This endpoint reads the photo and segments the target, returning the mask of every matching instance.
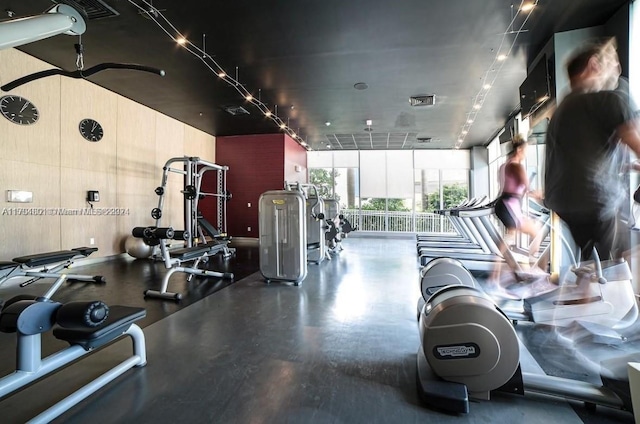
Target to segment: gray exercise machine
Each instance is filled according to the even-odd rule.
[[[327,252],[335,254],[343,251],[342,240],[346,238],[348,234],[355,230],[348,219],[341,213],[339,203],[336,199],[328,198],[322,198],[325,208],[325,221],[326,225],[325,238]]]
[[[60,275],[56,281],[44,295],[36,298],[32,296],[20,295],[7,300],[0,311],[0,331],[17,334],[16,363],[16,370],[0,379],[0,398],[3,398],[97,350],[124,336],[129,336],[133,343],[133,352],[131,356],[39,414],[28,422],[35,423],[48,423],[69,409],[132,368],[146,366],[146,352],[144,332],[134,322],[146,316],[146,309],[123,306],[108,306],[99,301],[59,303],[50,298],[67,279],[67,275]],[[68,342],[70,346],[43,358],[41,346],[41,336],[50,330],[57,339]]]
[[[520,365],[520,347],[517,335],[509,317],[480,289],[462,284],[452,284],[437,290],[425,303],[420,312],[419,325],[421,344],[417,357],[417,370],[418,392],[424,403],[433,408],[458,413],[469,413],[469,398],[488,400],[494,390],[521,395],[530,391],[582,401],[589,405],[600,405],[631,411],[631,398],[619,389],[625,385],[611,378],[603,379],[604,384],[612,386],[608,387],[557,377],[523,372]],[[635,362],[639,359],[626,356],[622,360],[626,372],[626,362]],[[624,382],[626,375],[619,375],[618,379]]]
[[[295,286],[299,286],[305,278],[308,272],[307,249],[307,201],[303,193],[298,190],[270,190],[261,194],[259,201],[259,253],[260,271],[267,284],[273,281],[292,282]]]
[[[184,232],[174,230],[170,227],[137,227],[132,230],[132,236],[141,239],[149,246],[159,246],[164,264],[168,271],[163,278],[160,290],[145,290],[143,296],[147,297],[178,301],[182,299],[182,294],[168,291],[169,280],[175,272],[180,272],[188,274],[187,282],[195,276],[221,278],[231,280],[235,279],[233,273],[221,272],[198,268],[208,262],[209,257],[221,252],[226,247],[226,243],[220,243],[216,246],[213,242],[180,249],[169,249],[167,240],[184,240]],[[191,263],[191,266],[184,266],[183,263]]]
[[[182,175],[184,180],[184,187],[181,192],[184,198],[184,245],[189,248],[199,244],[207,243],[200,227],[198,205],[201,198],[212,197],[216,199],[216,207],[217,213],[215,225],[219,234],[226,235],[227,227],[227,211],[226,202],[230,200],[231,196],[226,187],[226,173],[229,167],[216,164],[197,157],[184,156],[170,159],[164,164],[161,185],[154,190],[158,197],[158,206],[152,210],[151,215],[155,222],[155,227],[161,228],[163,224],[162,219],[169,175],[174,174]],[[203,178],[206,173],[215,173],[217,187],[215,192],[205,192],[201,190]]]
[[[306,200],[306,211],[305,218],[307,222],[306,227],[307,234],[306,239],[307,261],[315,264],[319,264],[325,259],[330,260],[331,258],[327,250],[325,235],[328,229],[325,219],[325,208],[323,199],[320,196],[316,186],[311,184],[304,184],[297,182],[293,183],[285,182],[284,187],[285,191],[297,191],[303,194]]]
[[[528,321],[561,327],[572,326],[576,322],[613,330],[625,329],[635,323],[639,314],[632,283],[632,276],[628,263],[622,259],[601,262],[594,249],[594,260],[571,266],[568,272],[563,273],[564,277],[561,284],[552,284],[544,273],[540,278],[527,281],[513,281],[514,288],[508,294],[519,294],[518,299],[496,299],[502,309],[513,322]],[[422,301],[426,301],[441,288],[453,284],[469,286],[482,289],[461,262],[451,258],[439,258],[421,269],[420,278]]]

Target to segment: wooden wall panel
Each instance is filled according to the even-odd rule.
[[[59,172],[60,154],[59,144],[60,138],[60,77],[48,77],[22,86],[1,95],[12,94],[22,96],[33,102],[39,110],[39,120],[34,124],[28,126],[18,125],[0,117],[0,206],[0,250],[0,260],[7,260],[15,257],[33,253],[60,249],[60,218],[54,214],[60,205],[59,200],[60,176]],[[49,65],[13,49],[0,50],[0,84],[5,84],[30,73],[52,68]],[[34,199],[33,203],[6,203],[6,191],[10,189],[32,191]],[[12,215],[12,213],[26,209],[32,211],[33,215]]]
[[[66,215],[61,217],[61,238],[63,247],[91,246],[91,241],[99,250],[91,258],[108,256],[118,253],[112,240],[118,217],[129,212],[118,206],[116,195],[117,167],[117,119],[118,95],[87,81],[64,78],[61,81],[61,138],[60,142],[61,158],[61,191],[60,195],[62,207],[71,211],[79,211],[80,215]],[[91,142],[83,138],[79,131],[79,122],[86,118],[94,119],[100,123],[103,129],[103,138],[97,142]],[[86,200],[88,190],[97,190],[100,194],[100,201],[95,203],[92,211]]]
[[[67,78],[63,78],[61,82],[61,120],[64,124],[61,128],[61,167],[116,173],[117,106],[118,95],[87,81]],[[103,138],[98,142],[90,142],[83,138],[78,130],[81,119],[90,118],[98,121],[103,129]]]
[[[53,76],[31,82],[1,95],[16,95],[24,97],[30,101],[38,108],[39,118],[37,122],[31,125],[17,125],[0,116],[0,147],[3,159],[59,166],[60,162],[60,76]],[[5,84],[32,72],[53,68],[49,65],[12,49],[0,51],[0,83]]]
[[[60,237],[60,217],[57,212],[60,207],[60,172],[59,167],[0,159],[1,184],[0,215],[0,260],[9,260],[14,257],[62,249]],[[5,190],[21,190],[33,192],[33,203],[10,203],[6,201]]]
[[[119,96],[118,101],[117,150],[117,203],[119,207],[130,208],[131,215],[118,217],[116,233],[112,244],[116,250],[124,251],[124,241],[131,233],[132,227],[153,225],[155,221],[150,217],[150,207],[158,201],[154,191],[158,184],[156,177],[156,113],[150,109],[125,98]]]
[[[40,120],[32,126],[21,126],[0,118],[0,208],[7,212],[0,216],[0,238],[6,242],[0,245],[0,260],[28,254],[88,245],[92,237],[100,251],[91,257],[108,256],[124,252],[124,241],[134,226],[154,225],[155,221],[149,213],[159,203],[154,189],[161,184],[161,166],[171,157],[187,154],[215,162],[215,138],[191,127],[86,81],[54,76],[35,81],[14,90],[14,94],[21,95],[34,102],[40,111]],[[0,85],[30,73],[52,68],[50,65],[14,49],[0,50]],[[21,207],[39,210],[82,209],[86,207],[86,190],[99,190],[102,199],[94,207],[112,211],[112,215],[69,215],[62,217],[58,214],[9,216],[11,208]],[[170,185],[165,214],[170,221],[180,220],[175,226],[182,228],[182,179],[174,178]],[[81,137],[78,130],[79,121],[84,118],[97,119],[104,127],[104,137],[99,143],[91,143]],[[34,202],[29,204],[6,203],[5,191],[9,189],[33,191]]]
[[[185,125],[173,119],[157,112],[156,135],[156,186],[160,186],[162,181],[163,168],[167,161],[173,158],[185,156],[184,140],[185,136]],[[181,192],[184,186],[184,176],[180,174],[170,173],[167,180],[167,190],[164,197],[163,214],[160,223],[161,226],[170,226],[177,230],[184,229],[184,212],[184,198]],[[149,214],[154,207],[157,207],[159,198],[155,196],[154,202],[148,209]]]
[[[197,156],[204,160],[216,163],[216,150],[215,137],[205,133],[195,128],[185,125],[184,146],[184,155],[191,156]]]
[[[113,244],[112,240],[118,217],[130,215],[131,211],[117,206],[116,193],[112,188],[116,186],[116,173],[76,169],[62,167],[61,172],[61,204],[63,209],[70,214],[61,215],[61,235],[62,245],[64,249],[82,246],[92,246],[91,239],[93,239],[93,245],[99,249],[91,258],[109,256],[120,253]],[[87,190],[100,189],[100,201],[94,203],[93,210],[86,201]]]

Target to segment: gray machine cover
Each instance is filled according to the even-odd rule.
[[[307,275],[307,241],[306,214],[306,200],[303,193],[296,191],[274,190],[263,193],[259,200],[259,223],[260,273],[268,280],[280,280],[300,283]]]
[[[326,258],[326,245],[325,240],[326,224],[324,220],[318,218],[319,214],[325,215],[324,203],[323,199],[311,196],[306,200],[307,250],[307,261],[319,264]]]

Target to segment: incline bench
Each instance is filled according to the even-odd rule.
[[[61,270],[70,268],[75,260],[87,257],[99,249],[95,247],[79,247],[70,250],[56,251],[29,255],[15,258],[11,261],[0,261],[0,286],[8,280],[20,277],[31,277],[20,284],[22,288],[42,278],[58,278],[61,274]],[[93,276],[67,273],[67,281],[83,281],[101,283],[106,282],[103,276]]]

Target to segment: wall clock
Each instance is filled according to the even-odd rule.
[[[100,140],[103,136],[103,129],[100,123],[93,119],[86,118],[80,121],[79,128],[80,133],[85,139],[92,142],[96,142]]]
[[[39,117],[39,113],[37,107],[31,102],[25,98],[15,95],[7,95],[0,98],[0,113],[7,119],[14,123],[22,125],[30,125],[36,123]]]

